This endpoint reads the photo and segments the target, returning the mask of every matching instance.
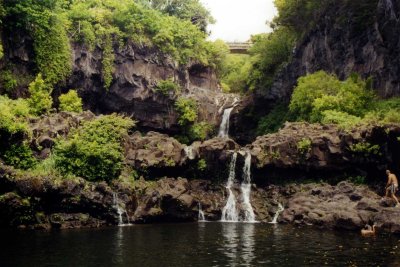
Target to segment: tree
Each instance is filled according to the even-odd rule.
[[[211,15],[210,11],[205,8],[199,0],[149,0],[148,3],[151,7],[162,12],[163,13],[180,18],[180,19],[192,21],[190,22],[195,25],[204,32],[206,33],[207,25],[215,23],[214,19]],[[145,3],[146,1],[141,0]]]

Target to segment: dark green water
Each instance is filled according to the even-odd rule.
[[[379,235],[374,238],[363,238],[358,233],[329,231],[321,231],[310,227],[296,228],[291,226],[256,224],[200,223],[193,224],[136,225],[130,227],[108,228],[92,230],[34,231],[1,230],[0,266],[102,266],[141,266],[146,267],[185,266],[400,266],[400,240],[397,236]]]

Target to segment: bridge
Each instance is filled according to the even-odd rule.
[[[248,49],[252,46],[252,43],[250,42],[227,42],[227,44],[229,47],[231,53],[236,54],[246,54],[248,53]]]

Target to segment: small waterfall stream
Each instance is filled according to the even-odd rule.
[[[229,136],[229,130],[230,116],[232,111],[234,107],[232,107],[224,110],[222,121],[219,130],[218,137],[224,138],[228,138]]]
[[[282,213],[284,210],[284,208],[282,204],[278,203],[278,209],[275,214],[271,222],[269,223],[273,224],[277,224],[277,220],[281,212]]]
[[[222,211],[221,221],[224,222],[238,222],[239,218],[238,213],[236,206],[236,201],[235,196],[232,191],[232,187],[234,182],[235,176],[236,161],[237,157],[237,153],[235,152],[232,156],[231,163],[230,161],[229,174],[228,181],[226,187],[228,190],[229,194],[226,205],[225,206]]]
[[[125,207],[124,203],[121,203],[118,197],[117,193],[114,192],[113,195],[113,206],[117,212],[118,216],[118,225],[120,226],[131,225],[130,222],[129,217],[125,208]],[[126,216],[127,224],[124,224],[123,217],[124,214]]]
[[[229,137],[229,133],[230,117],[232,110],[236,107],[239,100],[237,97],[235,97],[231,107],[229,108],[224,109],[223,115],[219,130],[218,137],[223,138],[227,138]]]
[[[245,163],[243,169],[243,180],[241,186],[243,204],[244,212],[244,221],[247,222],[255,222],[255,215],[250,201],[251,191],[251,156],[250,152],[246,152]]]
[[[198,205],[198,221],[201,222],[206,222],[205,216],[203,211],[202,210],[201,204],[199,202]]]
[[[237,222],[241,221],[246,222],[256,222],[254,213],[253,209],[251,205],[250,197],[251,193],[251,154],[248,152],[246,152],[244,165],[243,170],[243,181],[240,188],[241,188],[242,197],[241,205],[244,215],[241,219],[239,215],[237,207],[237,201],[232,189],[235,179],[236,174],[235,174],[237,155],[236,151],[232,156],[232,159],[230,163],[228,181],[226,187],[228,190],[228,198],[226,204],[222,210],[222,214],[221,219],[222,222]]]

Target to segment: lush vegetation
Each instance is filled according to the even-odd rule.
[[[344,81],[340,81],[336,76],[320,71],[315,73],[299,78],[297,87],[294,90],[289,107],[289,115],[292,120],[299,121],[319,122],[325,124],[337,124],[346,129],[353,127],[360,124],[375,123],[400,123],[400,98],[394,98],[387,100],[382,100],[376,97],[371,89],[372,79],[363,80],[356,75],[352,75]]]
[[[36,162],[33,156],[33,154],[26,141],[31,135],[31,131],[28,125],[27,120],[30,115],[30,110],[28,102],[24,99],[12,100],[5,96],[0,96],[0,158],[2,158],[6,164],[12,165],[18,168],[25,169],[29,168],[35,165]]]
[[[181,97],[176,100],[175,104],[175,108],[179,115],[178,123],[181,127],[182,134],[176,138],[183,143],[188,144],[196,140],[205,140],[209,136],[213,129],[213,128],[208,122],[198,121],[198,105],[195,100],[190,98]]]
[[[217,53],[221,50],[217,44],[206,41],[205,27],[213,20],[208,10],[204,8],[198,0],[151,1],[113,0],[88,0],[82,1],[74,0],[68,1],[48,0],[44,1],[24,0],[4,0],[0,5],[0,28],[10,34],[17,33],[28,35],[33,39],[34,54],[37,73],[41,73],[46,84],[53,85],[66,79],[71,72],[72,62],[70,42],[74,41],[85,45],[90,49],[101,48],[103,54],[102,59],[102,77],[105,89],[110,87],[113,77],[114,53],[116,48],[130,42],[140,47],[155,47],[160,51],[172,57],[181,64],[185,64],[191,61],[196,61],[216,68],[222,62]],[[2,47],[0,43],[0,59],[3,54]]]
[[[62,111],[72,112],[76,112],[77,113],[82,112],[82,100],[78,95],[76,90],[71,90],[66,93],[67,94],[62,94],[59,98],[59,109]]]
[[[39,74],[33,82],[29,85],[29,89],[30,97],[28,100],[29,106],[30,104],[31,111],[33,114],[38,115],[49,112],[52,107],[53,101],[51,96],[52,88],[51,86],[47,85],[43,79],[41,74],[39,72]]]
[[[181,88],[180,85],[173,81],[173,79],[166,79],[168,80],[163,80],[159,81],[155,87],[155,90],[160,93],[167,96],[171,93],[172,94],[178,94],[181,92]]]
[[[109,181],[119,176],[123,167],[124,154],[122,144],[124,138],[127,134],[129,129],[134,126],[133,121],[127,118],[121,117],[117,115],[106,115],[86,123],[69,136],[66,140],[60,139],[54,149],[54,154],[55,168],[65,175],[69,174],[83,177],[91,181],[95,181],[104,180]]]
[[[138,0],[142,3],[162,12],[162,13],[177,17],[181,19],[189,21],[198,27],[205,32],[208,24],[214,23],[214,19],[212,17],[209,11],[201,4],[199,0],[152,0]]]

